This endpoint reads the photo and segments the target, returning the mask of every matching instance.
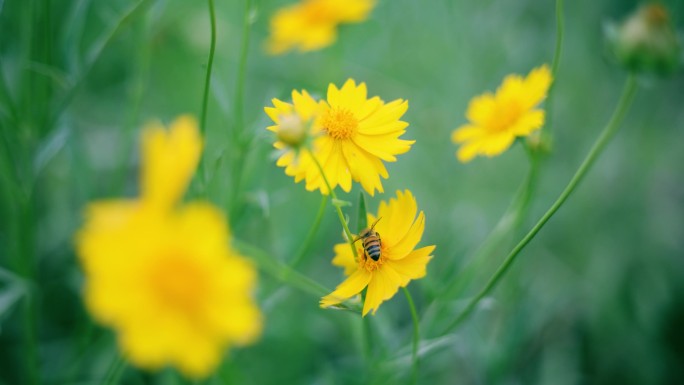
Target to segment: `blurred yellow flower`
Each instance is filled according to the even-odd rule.
[[[120,347],[125,357],[137,366],[149,369],[157,369],[167,365],[175,366],[189,377],[200,378],[209,374],[219,363],[224,349],[231,345],[243,345],[256,339],[261,331],[261,314],[250,296],[256,281],[255,269],[248,262],[229,247],[229,231],[223,215],[218,209],[207,203],[195,202],[176,207],[198,162],[201,144],[195,121],[184,116],[175,122],[168,133],[157,125],[147,129],[143,135],[142,194],[138,200],[111,200],[92,203],[86,210],[86,223],[77,235],[77,249],[85,274],[85,300],[87,308],[96,320],[116,330]]]
[[[359,259],[356,263],[348,243],[337,244],[334,248],[335,254],[333,264],[344,268],[347,279],[343,282],[330,294],[322,298],[320,302],[321,307],[333,306],[359,293],[368,286],[363,311],[364,317],[371,309],[374,315],[381,303],[391,298],[402,287],[408,286],[409,280],[423,278],[426,274],[426,267],[436,246],[428,246],[413,250],[421,239],[424,229],[425,216],[422,211],[417,215],[417,204],[411,192],[407,190],[403,192],[397,190],[397,197],[390,199],[389,203],[381,202],[376,217],[369,213],[367,219],[370,225],[380,218],[374,228],[381,240],[381,251],[379,259],[375,261],[364,252],[362,241],[356,243]]]
[[[379,97],[367,98],[367,91],[365,83],[356,84],[354,80],[348,79],[340,90],[333,83],[328,86],[327,101],[316,101],[305,91],[292,91],[292,104],[273,99],[273,107],[266,107],[265,111],[276,124],[267,128],[277,134],[281,129],[281,119],[294,113],[310,126],[311,151],[320,163],[333,190],[338,184],[344,191],[349,192],[353,181],[359,182],[370,195],[374,195],[375,191],[383,192],[380,176],[388,179],[388,173],[382,161],[396,162],[396,155],[406,153],[415,141],[398,139],[405,133],[408,123],[399,120],[408,108],[408,102],[401,98],[385,104]],[[295,177],[295,182],[306,181],[306,189],[310,191],[318,189],[324,194],[329,193],[324,180],[308,152],[289,147],[281,141],[275,141],[274,147],[283,151],[277,162],[278,166],[285,167],[285,174]]]
[[[338,25],[344,23],[356,23],[366,20],[374,5],[374,0],[303,0],[298,3],[279,10],[272,18],[270,22],[270,36],[266,46],[270,54],[281,54],[290,50],[297,49],[302,52],[320,49],[332,44],[336,39]]]
[[[518,75],[510,75],[505,78],[501,86],[497,89],[496,94],[486,93],[472,99],[466,113],[469,123],[461,126],[452,133],[452,142],[462,144],[456,155],[461,162],[468,162],[478,155],[482,155],[490,157],[498,155],[508,149],[517,137],[524,137],[539,129],[543,126],[545,118],[544,110],[535,107],[545,99],[553,78],[547,65],[543,65],[532,70],[525,79]]]

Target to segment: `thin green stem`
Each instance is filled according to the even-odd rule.
[[[406,297],[409,307],[412,318],[413,324],[413,330],[412,353],[412,383],[415,384],[417,383],[419,363],[418,358],[418,349],[420,340],[419,323],[419,318],[415,306],[414,302],[410,293],[406,287],[401,287]]]
[[[248,142],[252,139],[247,139],[243,136],[244,128],[244,95],[246,72],[250,38],[251,12],[251,0],[245,0],[245,5],[243,17],[243,25],[242,38],[237,73],[234,103],[234,113],[235,123],[232,132],[232,143],[235,156],[232,160],[232,189],[233,193],[230,196],[230,203],[229,205],[231,213],[235,213],[237,203],[240,197],[240,188],[242,181],[246,151],[249,147]]]
[[[630,75],[627,80],[619,102],[610,120],[568,184],[557,199],[533,227],[513,249],[486,284],[476,296],[472,298],[465,308],[447,328],[446,332],[451,331],[469,316],[480,301],[493,289],[508,270],[519,254],[564,203],[576,188],[614,135],[633,100],[637,87],[634,75]]]
[[[296,267],[302,261],[309,249],[312,243],[319,228],[327,206],[328,196],[322,195],[320,205],[314,221],[306,237],[295,256],[290,263],[290,267]]]
[[[526,178],[513,201],[493,229],[487,236],[479,248],[478,247],[469,259],[465,267],[461,269],[443,292],[446,293],[441,297],[448,298],[452,298],[458,296],[464,288],[468,286],[477,275],[476,272],[482,271],[485,263],[491,259],[488,257],[508,243],[509,235],[516,234],[523,221],[527,216],[532,196],[536,190],[536,186],[538,179],[539,160],[537,156],[530,154],[530,168]]]
[[[547,135],[551,132],[553,113],[552,115],[553,106],[554,92],[557,74],[560,63],[563,43],[564,28],[563,5],[563,0],[556,0],[556,41],[552,66],[552,76],[554,80],[548,92],[548,96],[546,102],[546,122],[543,134]]]
[[[243,18],[243,29],[242,38],[236,83],[235,98],[235,118],[236,126],[234,132],[234,140],[239,142],[244,123],[244,97],[245,77],[247,58],[250,36],[250,24],[251,0],[245,0],[245,8]]]
[[[340,223],[341,223],[348,241],[353,253],[355,261],[358,261],[358,257],[356,247],[354,247],[354,237],[351,232],[349,228],[343,213],[339,204],[336,204],[338,201],[337,197],[329,182],[321,165],[313,153],[310,149],[306,148],[310,156],[316,165],[320,173],[333,200],[333,205],[336,209]]]
[[[111,385],[118,384],[122,374],[126,366],[126,362],[123,356],[117,353],[115,358],[109,368],[101,384],[107,385]]]
[[[208,0],[209,13],[210,19],[210,46],[206,72],[204,88],[200,121],[200,130],[202,138],[206,139],[206,123],[208,103],[210,85],[215,51],[216,43],[216,20],[214,0]],[[204,152],[203,151],[199,165],[199,172],[201,183],[203,187],[202,190],[204,190],[207,182],[206,179]]]
[[[233,244],[242,254],[250,256],[252,260],[256,263],[261,270],[276,279],[291,286],[317,297],[321,297],[331,292],[329,289],[274,258],[265,251],[257,247],[236,239],[234,239]],[[345,304],[341,304],[336,307],[342,309],[360,313],[361,310],[359,305],[354,306]]]

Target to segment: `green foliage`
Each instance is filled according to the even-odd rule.
[[[684,376],[684,343],[680,329],[684,321],[684,150],[684,115],[681,110],[683,76],[644,84],[616,137],[569,200],[528,245],[498,285],[454,332],[443,333],[565,186],[613,112],[626,74],[603,55],[600,27],[605,20],[622,20],[637,7],[633,1],[566,2],[563,50],[553,92],[553,148],[542,158],[532,198],[515,198],[528,173],[528,158],[520,143],[501,156],[459,165],[449,133],[465,121],[464,112],[470,97],[495,88],[507,73],[522,73],[554,58],[556,25],[553,1],[381,1],[366,23],[343,26],[337,44],[317,52],[270,57],[262,51],[270,14],[289,0],[266,2],[216,1],[217,42],[207,108],[205,165],[208,183],[194,183],[192,194],[202,193],[228,213],[238,248],[262,268],[258,298],[265,316],[265,333],[256,345],[231,351],[210,384],[373,384],[409,382],[414,329],[406,300],[399,294],[362,323],[357,302],[337,311],[319,309],[317,300],[343,279],[340,270],[330,264],[333,245],[343,239],[334,205],[357,217],[357,229],[365,227],[365,209],[374,213],[382,193],[365,199],[358,186],[328,206],[318,193],[308,192],[276,166],[264,108],[273,97],[288,99],[292,89],[304,89],[321,96],[330,81],[339,85],[349,77],[368,83],[369,95],[409,99],[407,138],[417,140],[411,151],[387,166],[391,178],[384,182],[385,196],[409,187],[428,220],[422,243],[438,245],[426,278],[410,283],[420,321],[419,384],[556,384],[595,383],[648,384],[675,383]],[[83,278],[72,243],[87,201],[133,195],[138,189],[138,130],[153,118],[168,122],[181,113],[201,114],[210,38],[208,3],[172,0],[29,0],[0,2],[0,384],[56,384],[101,383],[118,355],[113,333],[92,323],[81,298]],[[172,369],[149,374],[130,367],[123,368],[121,384],[175,384],[183,381]],[[502,217],[507,232],[482,251],[479,247]],[[682,26],[684,3],[664,0],[675,26]],[[240,68],[245,14],[250,32],[243,77]],[[519,207],[525,199],[527,216],[512,215],[506,207]]]

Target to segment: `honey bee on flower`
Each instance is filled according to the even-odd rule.
[[[368,223],[374,223],[360,237],[376,233],[382,233],[382,240],[377,243],[380,249],[371,248],[370,253],[363,244],[356,243],[358,260],[355,260],[348,243],[341,243],[334,246],[335,255],[332,264],[344,268],[344,274],[348,277],[332,293],[322,298],[319,304],[324,308],[336,305],[358,294],[367,287],[362,314],[375,313],[383,302],[392,298],[399,288],[407,286],[411,280],[422,278],[426,275],[426,268],[436,246],[427,246],[415,249],[423,234],[425,223],[425,216],[423,212],[418,213],[417,204],[411,192],[407,190],[403,192],[397,191],[397,197],[380,203],[377,215],[367,214]],[[374,239],[370,246],[375,245]]]
[[[277,165],[285,168],[285,174],[295,177],[295,182],[305,181],[306,189],[310,191],[319,190],[324,194],[328,194],[327,186],[311,155],[320,163],[332,189],[339,185],[346,192],[351,191],[352,181],[358,182],[370,195],[374,195],[375,191],[384,192],[380,177],[387,179],[389,175],[383,162],[396,162],[396,155],[408,152],[415,141],[400,139],[409,124],[400,120],[408,108],[408,101],[399,99],[386,103],[377,96],[368,98],[366,84],[349,79],[340,89],[333,84],[329,85],[326,100],[317,101],[305,90],[292,92],[292,104],[273,98],[273,107],[265,107],[265,111],[275,124],[267,128],[279,136],[284,127],[282,118],[295,114],[310,126],[308,133],[311,142],[310,151],[299,151],[281,140],[274,142],[274,148],[284,151],[277,161]]]

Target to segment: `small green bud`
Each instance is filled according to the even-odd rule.
[[[525,142],[529,149],[534,152],[545,155],[551,153],[553,145],[551,135],[545,130],[537,130],[529,135],[525,138]]]
[[[293,148],[297,148],[304,144],[307,139],[308,131],[307,127],[308,127],[307,123],[302,121],[300,117],[296,114],[289,114],[279,116],[279,121],[277,134],[278,140]]]
[[[613,52],[620,63],[629,69],[636,72],[652,72],[662,75],[673,73],[679,66],[681,61],[681,46],[666,9],[661,5],[656,3],[643,5],[620,25],[616,26],[609,26],[606,32]]]

